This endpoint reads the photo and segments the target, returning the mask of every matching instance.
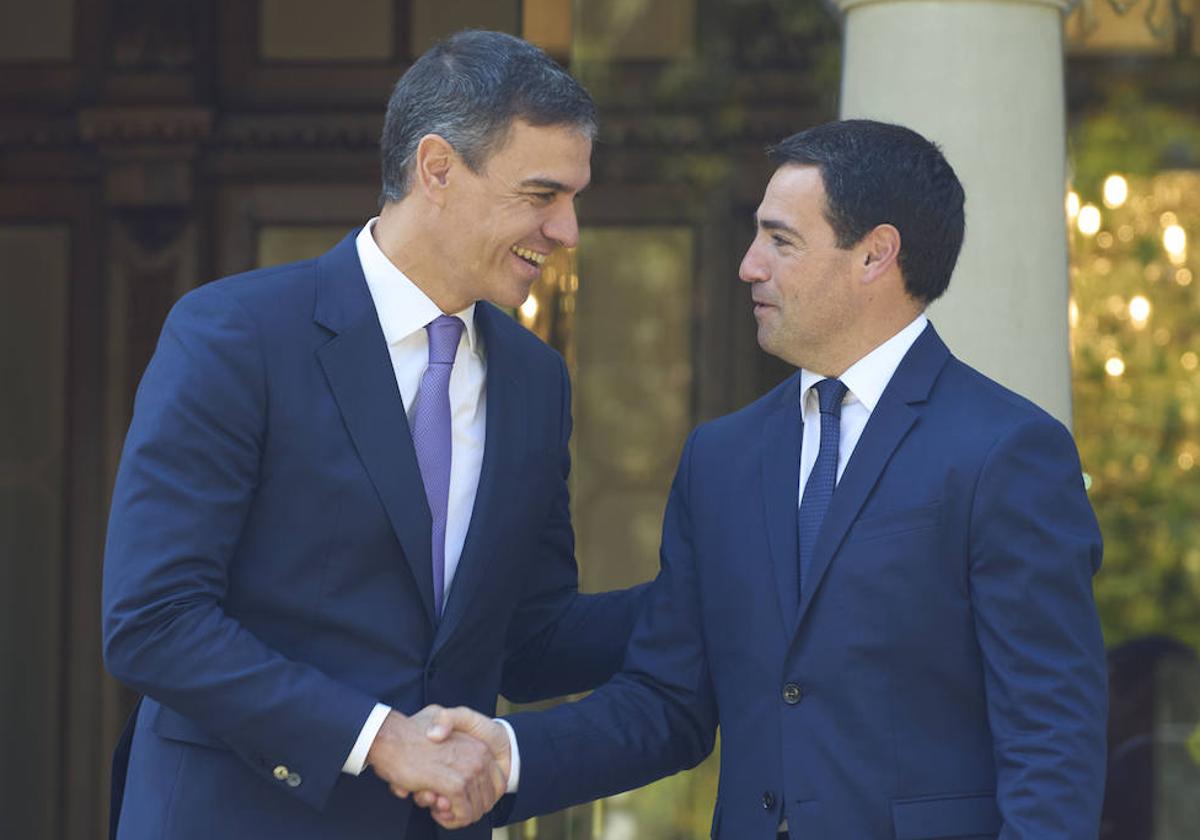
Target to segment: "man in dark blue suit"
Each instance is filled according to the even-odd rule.
[[[435,745],[425,736],[430,704],[461,704],[491,715],[499,692],[519,702],[580,691],[605,682],[618,667],[641,600],[641,591],[579,595],[568,504],[570,388],[562,358],[493,305],[519,306],[551,250],[579,238],[572,200],[589,181],[596,108],[582,87],[535,47],[500,33],[466,32],[430,50],[403,76],[390,99],[383,136],[383,208],[379,217],[316,260],[256,271],[202,286],[174,306],[140,387],[114,493],[104,567],[104,652],[111,673],[145,695],[114,763],[114,833],[121,838],[429,838],[442,831],[405,795],[415,788],[443,792],[460,823],[475,822],[507,787],[507,743],[497,756],[466,735]],[[485,838],[490,832],[479,825],[454,836]]]
[[[1106,694],[1104,650],[1090,585],[1101,558],[1101,542],[1071,437],[1062,424],[953,357],[922,313],[946,289],[964,236],[963,191],[936,146],[904,127],[855,120],[821,126],[788,138],[771,151],[777,168],[756,214],[757,232],[739,271],[751,290],[760,346],[800,370],[750,407],[695,429],[685,446],[665,515],[660,571],[618,677],[580,703],[510,718],[520,752],[516,795],[503,810],[513,820],[627,789],[696,763],[710,751],[718,724],[722,733],[720,785],[711,830],[716,838],[977,838],[1095,840],[1104,782]],[[435,728],[462,730],[497,743],[499,726],[463,709],[441,713]]]

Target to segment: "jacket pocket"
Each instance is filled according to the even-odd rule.
[[[227,750],[231,749],[228,744],[215,736],[211,735],[189,719],[164,706],[160,706],[151,728],[158,735],[163,738],[216,749]]]
[[[854,521],[846,542],[855,542],[892,536],[937,526],[941,520],[941,503],[936,501],[931,503],[869,516]]]
[[[894,826],[897,840],[932,840],[936,838],[995,838],[1001,827],[1001,820],[994,793],[990,793],[892,800]]]

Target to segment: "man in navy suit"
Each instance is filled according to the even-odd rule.
[[[465,32],[428,51],[399,81],[389,103],[383,135],[383,212],[319,259],[229,277],[188,293],[172,310],[139,390],[114,492],[104,569],[104,653],[111,673],[145,696],[114,764],[114,833],[121,838],[430,838],[441,831],[405,794],[417,788],[443,792],[459,822],[475,822],[506,788],[508,762],[464,735],[436,745],[425,736],[430,704],[461,704],[491,715],[499,693],[526,702],[603,684],[618,667],[643,595],[637,590],[593,596],[579,595],[567,490],[570,393],[563,359],[497,308],[520,305],[551,249],[578,242],[573,200],[589,180],[596,107],[581,86],[537,48],[500,33]],[[454,836],[487,838],[482,824]]]
[[[951,356],[923,312],[946,289],[964,236],[963,189],[934,144],[902,127],[857,119],[820,126],[785,139],[770,153],[778,165],[755,216],[757,232],[739,271],[751,290],[760,346],[800,369],[776,389],[737,413],[698,427],[686,443],[666,511],[659,573],[618,676],[580,703],[510,718],[519,751],[517,794],[503,809],[511,821],[624,790],[695,764],[710,751],[718,724],[722,733],[721,774],[711,834],[725,839],[1001,837],[1007,839],[1096,838],[1105,773],[1106,676],[1103,644],[1090,586],[1102,552],[1072,439],[1060,422]],[[500,727],[472,712],[442,712],[434,729],[456,728],[497,743]]]

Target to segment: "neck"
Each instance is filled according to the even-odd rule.
[[[838,347],[827,348],[800,366],[814,373],[831,378],[840,377],[845,371],[903,330],[924,310],[913,301],[911,305],[893,308],[874,317],[865,316],[853,332],[844,336]]]
[[[423,214],[411,197],[399,202],[391,202],[385,205],[372,231],[374,239],[384,256],[446,314],[453,314],[461,311],[476,301],[443,273],[446,261],[436,249],[440,239],[428,231]]]

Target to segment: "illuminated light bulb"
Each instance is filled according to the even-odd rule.
[[[526,323],[531,322],[535,319],[539,309],[539,304],[535,296],[530,295],[521,306],[519,310],[522,318]]]
[[[1100,210],[1092,204],[1087,204],[1080,209],[1077,219],[1077,226],[1079,231],[1086,236],[1094,236],[1100,229],[1102,220]]]
[[[1069,221],[1073,222],[1078,215],[1081,207],[1081,203],[1079,195],[1073,191],[1068,191],[1065,201],[1065,209]]]
[[[1122,376],[1125,371],[1125,364],[1121,358],[1115,356],[1109,358],[1105,364],[1105,370],[1108,375],[1115,378]]]
[[[1180,268],[1175,274],[1175,280],[1178,285],[1186,287],[1193,281],[1193,275],[1191,270],[1185,267],[1186,268]]]
[[[1177,461],[1179,468],[1185,471],[1191,470],[1195,465],[1195,457],[1189,452],[1183,452],[1178,455]]]
[[[1162,213],[1159,220],[1162,227],[1166,228],[1177,224],[1177,217],[1175,213],[1167,210],[1166,212]]]
[[[1200,358],[1194,351],[1188,351],[1183,353],[1180,359],[1181,366],[1188,371],[1195,371],[1200,364]]]
[[[1130,316],[1136,327],[1144,327],[1149,317],[1151,310],[1151,305],[1147,298],[1141,295],[1137,295],[1130,300],[1128,308]]]
[[[1069,323],[1072,328],[1077,328],[1079,323],[1080,314],[1078,305],[1072,297],[1069,302]]]
[[[1106,179],[1103,186],[1103,196],[1104,204],[1110,208],[1117,208],[1123,205],[1128,197],[1128,184],[1125,178],[1118,174],[1113,174]]]

